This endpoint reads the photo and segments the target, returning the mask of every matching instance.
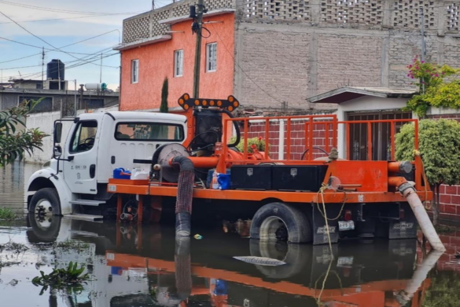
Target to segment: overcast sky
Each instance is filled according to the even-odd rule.
[[[61,59],[66,65],[66,80],[77,80],[78,83],[98,83],[100,78],[100,60],[94,63],[99,65],[88,64],[72,68],[70,66],[82,63],[81,58],[93,59],[95,54],[103,53],[103,64],[111,67],[102,67],[102,81],[114,88],[118,87],[120,58],[116,51],[110,50],[121,41],[122,21],[126,18],[150,10],[152,6],[152,0],[59,0],[0,0],[0,63],[1,81],[5,82],[11,77],[18,78],[20,73],[23,78],[41,80],[41,48],[45,46],[45,78],[46,76],[46,63],[53,59]],[[105,35],[62,49],[68,53],[58,51],[51,51],[52,46],[60,48],[101,34]],[[173,2],[170,0],[155,0],[156,6],[160,7]],[[4,14],[8,16],[33,34],[40,38],[35,37],[11,21]],[[4,39],[17,41],[31,46],[21,45]]]

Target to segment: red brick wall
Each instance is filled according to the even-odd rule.
[[[306,120],[299,120],[291,122],[290,141],[290,147],[291,159],[300,159],[306,150],[306,141],[309,142],[305,127]],[[316,123],[313,126],[313,146],[322,149],[327,152],[331,151],[333,139],[333,134],[332,125],[329,125],[329,132],[327,138],[329,146],[326,146],[326,124]],[[279,137],[280,125],[278,121],[270,121],[269,130],[269,136],[268,140],[269,146],[269,154],[271,159],[278,159],[279,155]],[[261,137],[266,141],[265,130],[265,122],[259,122],[255,120],[250,122],[250,126],[248,130],[248,138]],[[284,124],[285,130],[284,149],[284,159],[288,159],[287,152],[288,134],[286,121]],[[317,158],[327,156],[323,152],[317,149],[313,149],[313,158]],[[241,129],[242,137],[245,131]]]
[[[454,257],[460,253],[460,231],[446,234],[439,234],[441,240],[444,244],[446,248],[446,251],[439,259],[436,266],[438,270],[443,271],[455,271],[460,272],[459,260]],[[420,248],[418,246],[417,251],[419,257],[418,257],[421,261],[422,257]],[[423,234],[419,233],[419,239],[421,242],[422,235]],[[429,243],[427,243],[427,247],[429,250]]]

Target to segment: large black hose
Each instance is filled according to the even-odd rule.
[[[236,121],[233,121],[236,133],[236,140],[231,144],[227,144],[227,147],[234,147],[238,145],[240,141],[241,137],[241,134],[240,129]],[[230,118],[234,118],[233,114],[230,112],[226,110],[222,110],[222,114],[223,113],[227,114]]]
[[[193,187],[195,176],[195,169],[191,160],[183,156],[173,157],[172,164],[180,167],[180,171],[179,175],[178,184],[176,206],[175,210],[176,216],[176,236],[182,237],[186,237],[190,236],[191,228],[191,218],[193,195]]]
[[[176,293],[172,295],[174,299],[183,301],[187,299],[191,295],[192,287],[192,271],[191,267],[190,244],[190,238],[186,237],[187,238],[182,237],[180,238],[176,237],[175,267]]]

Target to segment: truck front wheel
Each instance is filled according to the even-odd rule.
[[[57,192],[54,188],[43,188],[36,192],[32,198],[29,208],[29,213],[33,214],[36,216],[60,216],[61,212],[60,201]]]
[[[256,213],[252,221],[250,232],[250,236],[252,239],[256,239],[272,241],[287,241],[291,243],[304,243],[311,242],[312,238],[312,227],[306,215],[301,211],[293,206],[278,202],[263,205]]]

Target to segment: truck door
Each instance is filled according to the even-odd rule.
[[[80,120],[72,133],[70,141],[67,145],[68,157],[71,161],[63,163],[64,173],[64,178],[69,188],[73,193],[88,194],[97,194],[97,185],[96,174],[97,170],[96,166],[97,156],[97,143],[96,138],[98,135],[98,121],[94,120]]]

